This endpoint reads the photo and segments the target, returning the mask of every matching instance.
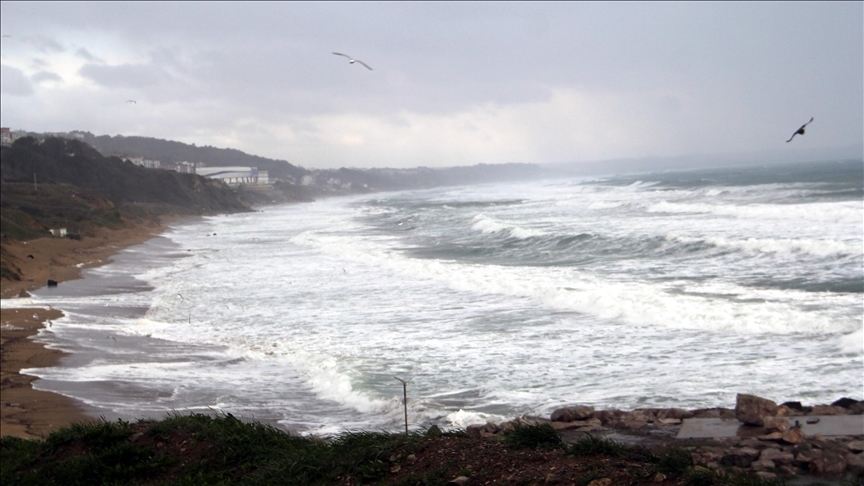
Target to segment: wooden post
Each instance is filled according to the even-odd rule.
[[[403,402],[404,406],[405,428],[405,432],[408,436],[408,426],[407,403],[407,384],[408,382],[399,378],[394,376],[394,378],[403,383]]]

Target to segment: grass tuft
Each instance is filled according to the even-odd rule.
[[[551,425],[546,423],[540,424],[521,424],[517,423],[511,431],[507,432],[504,438],[504,443],[512,449],[524,448],[539,449],[557,449],[563,447],[563,440],[561,436]]]
[[[615,441],[602,438],[598,438],[588,434],[586,437],[572,443],[567,449],[568,454],[574,456],[580,456],[603,455],[613,457],[627,457],[632,451],[630,447]]]

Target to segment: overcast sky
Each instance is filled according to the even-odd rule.
[[[311,168],[448,166],[508,162],[575,162],[627,157],[690,155],[765,150],[797,150],[861,144],[864,137],[864,13],[862,2],[778,3],[731,2],[717,3],[253,3],[140,3],[10,2],[1,2],[2,56],[1,126],[38,132],[82,130],[98,134],[140,135],[241,150]],[[348,53],[372,67],[371,71],[331,53]],[[784,142],[813,115],[805,136]]]

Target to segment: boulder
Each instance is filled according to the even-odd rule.
[[[845,408],[837,406],[825,405],[817,405],[811,408],[813,409],[807,415],[845,415],[850,412]]]
[[[860,402],[857,400],[846,397],[843,397],[831,403],[831,406],[844,408],[848,409]]]
[[[760,459],[751,463],[751,468],[756,471],[761,471],[769,469],[774,469],[777,465],[771,460]]]
[[[856,454],[850,453],[846,455],[846,460],[848,467],[853,468],[859,469],[864,468],[864,452]]]
[[[744,469],[749,468],[753,461],[748,455],[740,454],[728,454],[721,457],[719,462],[721,466],[731,466],[738,467]]]
[[[675,419],[682,420],[686,418],[691,418],[694,414],[691,412],[683,409],[675,408],[668,409],[662,409],[657,412],[656,417],[658,420],[671,419]]]
[[[473,438],[480,438],[481,433],[484,429],[485,425],[476,424],[472,424],[467,426],[466,431],[466,435]]]
[[[856,441],[851,441],[846,444],[846,447],[851,451],[856,453],[860,452],[864,452],[864,440],[854,440]]]
[[[570,422],[578,420],[584,420],[592,417],[595,411],[594,407],[582,405],[577,405],[577,406],[561,408],[553,411],[550,418],[554,422]]]
[[[782,433],[781,439],[785,442],[791,444],[798,444],[806,439],[806,434],[799,428],[792,428]]]
[[[741,448],[734,450],[733,453],[746,456],[752,460],[756,460],[760,458],[760,451],[754,448],[750,447],[741,447]]]
[[[845,472],[847,464],[844,458],[836,454],[826,454],[823,457],[815,459],[809,463],[809,472],[815,474],[827,474],[838,475]]]
[[[783,432],[787,431],[790,427],[789,419],[782,417],[771,416],[763,417],[763,424],[767,432],[771,432],[776,431]]]
[[[781,404],[779,405],[782,407],[786,407],[793,410],[800,412],[803,412],[803,407],[800,401],[788,401]]]
[[[743,394],[738,394],[736,398],[735,418],[745,424],[763,426],[763,417],[768,416],[772,416],[777,407],[776,402],[753,395]]]
[[[771,448],[765,448],[759,456],[759,460],[768,460],[772,461],[777,465],[788,465],[793,463],[794,457],[792,453],[779,450]]]

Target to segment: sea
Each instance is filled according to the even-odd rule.
[[[328,435],[353,430],[399,431],[407,421],[410,428],[453,428],[528,415],[543,416],[560,407],[579,403],[601,409],[734,407],[737,393],[755,394],[778,402],[829,403],[842,397],[864,397],[864,163],[825,161],[816,163],[725,168],[537,180],[370,194],[259,208],[256,212],[208,217],[174,224],[160,236],[119,252],[109,264],[85,270],[82,279],[35,291],[30,299],[4,300],[3,307],[53,307],[66,313],[36,336],[39,341],[69,353],[57,367],[22,370],[40,378],[33,386],[80,399],[106,419],[162,418],[170,413],[226,414],[267,423],[298,434]]]

